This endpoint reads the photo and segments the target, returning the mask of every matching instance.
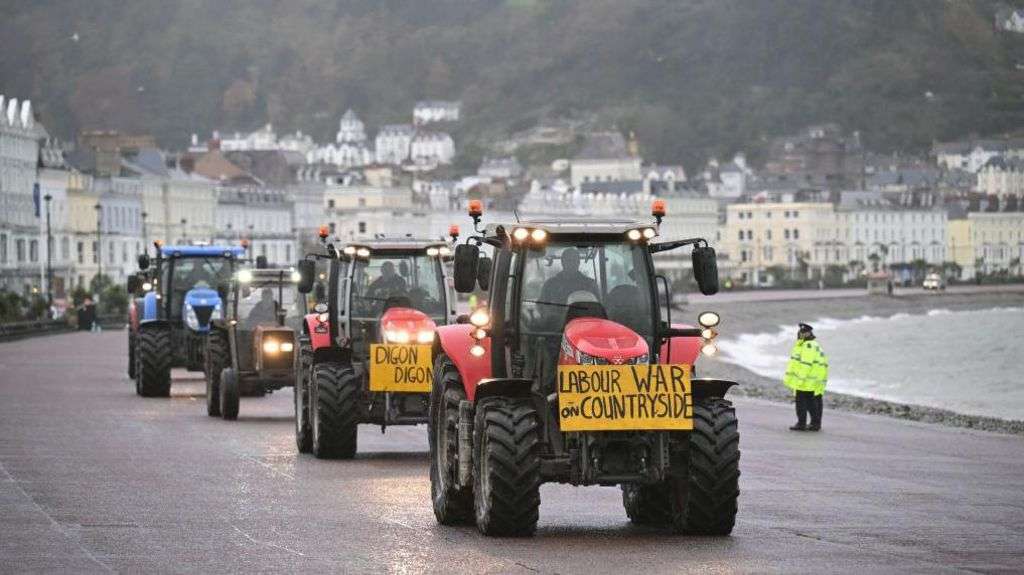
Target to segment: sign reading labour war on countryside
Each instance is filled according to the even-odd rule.
[[[370,348],[370,370],[369,387],[370,391],[405,392],[429,392],[431,387],[432,366],[431,345],[372,344]]]
[[[561,365],[558,369],[558,384],[560,427],[562,431],[650,430],[692,430],[691,369],[689,365],[642,365]]]

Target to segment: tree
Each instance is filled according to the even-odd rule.
[[[868,260],[872,263],[872,271],[877,273],[879,270],[879,263],[882,257],[877,254],[873,252],[868,256]]]

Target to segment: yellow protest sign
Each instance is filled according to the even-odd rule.
[[[431,345],[370,344],[369,379],[369,391],[388,392],[429,392],[431,388],[432,368]]]
[[[558,370],[558,386],[560,425],[561,431],[665,430],[689,430],[693,429],[691,383],[691,365],[642,365],[559,365]]]

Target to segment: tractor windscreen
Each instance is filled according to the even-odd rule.
[[[190,290],[196,287],[202,287],[216,290],[228,283],[233,271],[233,260],[228,258],[212,257],[184,257],[180,256],[171,258],[169,264],[164,269],[163,285],[170,287],[169,314],[171,318],[180,318],[185,295]]]
[[[236,316],[242,329],[252,329],[260,325],[277,325],[277,317],[280,312],[284,318],[284,325],[298,330],[301,326],[302,308],[299,294],[294,283],[287,282],[255,280],[238,288]]]
[[[523,335],[561,336],[571,304],[578,304],[604,313],[607,318],[631,329],[650,341],[654,328],[654,313],[652,308],[650,279],[643,246],[635,244],[618,243],[584,244],[560,242],[555,240],[541,249],[522,252],[518,257],[524,257],[520,319]]]
[[[376,321],[387,307],[409,307],[421,311],[439,323],[444,323],[445,309],[442,268],[439,258],[426,255],[422,250],[415,253],[375,253],[369,259],[357,260],[354,265],[351,292],[351,317],[355,320]]]

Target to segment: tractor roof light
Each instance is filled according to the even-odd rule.
[[[351,256],[356,254],[357,248],[354,246],[348,245],[350,246],[345,246],[342,251],[345,255]]]
[[[253,273],[249,270],[240,270],[237,275],[237,278],[240,283],[250,283],[253,279]]]
[[[457,224],[453,224],[449,226],[448,235],[455,241],[459,237],[460,233],[460,229]]]
[[[471,355],[478,358],[483,356],[486,352],[485,348],[479,344],[474,344],[469,350]]]
[[[717,337],[717,333],[714,329],[710,328],[704,328],[701,332],[701,337],[705,340],[711,340]]]
[[[642,232],[638,229],[631,229],[627,231],[627,238],[631,241],[639,241],[642,237]]]
[[[526,228],[519,227],[514,229],[512,233],[513,239],[518,242],[522,242],[526,240],[530,235],[530,231]]]
[[[661,199],[657,199],[652,202],[652,216],[656,218],[660,221],[660,219],[666,217],[666,205],[665,200]]]
[[[322,225],[319,227],[318,234],[319,238],[323,240],[329,236],[329,225]]]
[[[365,247],[361,247],[356,250],[356,256],[364,259],[369,258],[371,253],[369,249]]]
[[[718,352],[718,348],[716,344],[710,342],[705,344],[701,348],[701,352],[705,355],[710,357],[716,355]]]
[[[698,323],[705,328],[713,328],[720,324],[720,316],[716,312],[710,311],[706,311],[699,314],[698,319]]]
[[[470,335],[475,339],[480,340],[487,338],[487,331],[482,328],[474,328]]]
[[[530,234],[531,240],[536,243],[540,243],[545,241],[548,235],[546,231],[542,229],[534,229]]]
[[[429,247],[426,251],[427,255],[431,257],[435,257],[439,255],[439,251],[437,247]]]
[[[250,241],[247,239],[242,239],[240,242],[241,247],[247,250],[250,245]]]
[[[290,275],[291,281],[294,283],[298,283],[301,281],[302,277],[301,273],[297,271],[293,270]]]
[[[657,234],[656,230],[653,228],[644,228],[640,231],[644,239],[647,240],[653,239]]]
[[[448,257],[452,255],[452,249],[447,246],[439,246],[438,251],[439,255],[443,257]]]
[[[477,199],[473,199],[468,202],[468,212],[469,216],[475,219],[480,218],[483,214],[483,205],[481,200]]]
[[[488,311],[484,308],[477,308],[470,316],[470,323],[478,328],[482,328],[488,325],[490,321],[490,317]]]

